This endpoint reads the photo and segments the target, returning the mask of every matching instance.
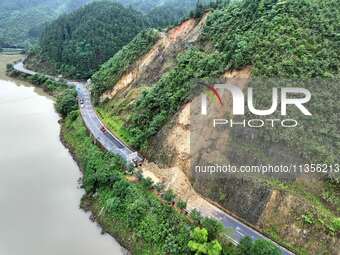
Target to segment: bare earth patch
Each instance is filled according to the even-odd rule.
[[[161,145],[161,150],[173,155],[174,160],[170,163],[169,167],[160,167],[154,163],[146,162],[142,165],[142,170],[146,177],[150,177],[155,182],[160,182],[164,183],[167,189],[171,189],[183,200],[187,201],[188,209],[198,208],[207,216],[216,216],[216,211],[221,214],[221,211],[204,199],[193,188],[190,182],[191,172],[190,166],[191,162],[190,149],[190,112],[191,102],[182,107],[179,113],[177,113],[171,121],[169,125],[166,125],[160,133],[165,134],[155,138],[155,142]],[[251,67],[245,67],[247,68],[237,71],[228,71],[223,76],[223,80],[231,79],[238,85],[244,89],[250,77],[251,71]],[[155,150],[153,153],[158,154]]]

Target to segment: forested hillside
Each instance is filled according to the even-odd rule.
[[[334,0],[320,1],[309,0],[301,1],[293,0],[283,2],[279,1],[243,1],[223,10],[215,10],[208,18],[201,44],[210,43],[214,44],[214,49],[207,51],[197,45],[197,47],[189,50],[178,58],[178,70],[173,70],[163,76],[161,80],[137,102],[132,118],[132,129],[138,141],[144,136],[142,143],[146,142],[189,97],[188,90],[184,93],[183,83],[192,88],[195,84],[190,81],[194,78],[216,78],[228,69],[239,69],[252,64],[254,77],[297,78],[303,79],[322,78],[339,78],[340,62],[339,34],[340,14],[340,3]],[[326,115],[329,109],[321,109],[316,106],[320,101],[311,106],[316,112],[314,121],[308,123],[309,127],[322,123],[322,129],[302,129],[301,133],[287,134],[282,138],[282,134],[273,132],[269,135],[266,129],[265,139],[278,140],[278,136],[291,146],[303,146],[304,156],[310,160],[324,160],[334,163],[340,156],[339,144],[330,141],[337,136],[336,119]],[[168,90],[169,84],[175,84],[169,92],[177,97],[176,102],[171,102],[172,98],[167,96],[164,100],[169,101],[165,105],[164,101],[154,101],[153,98],[161,98],[163,94],[163,88]],[[331,97],[332,101],[333,113],[339,112],[337,98]],[[338,88],[335,82],[326,92],[335,95]],[[319,100],[326,96],[325,92],[314,88]],[[322,143],[325,138],[330,139],[329,143]],[[155,119],[159,126],[155,129]],[[184,94],[178,94],[180,90]],[[323,136],[327,129],[327,135]]]
[[[112,84],[116,83],[122,74],[124,70],[128,69],[130,65],[134,63],[137,59],[147,53],[150,49],[156,42],[159,38],[159,32],[153,29],[149,29],[144,31],[139,34],[127,45],[102,66],[98,72],[92,77],[94,86],[93,87],[93,96],[98,99],[100,95],[112,86]]]
[[[163,1],[162,5],[158,5],[150,10],[147,14],[147,16],[150,22],[153,26],[158,27],[158,26],[162,27],[175,23],[179,21],[184,17],[188,16],[190,12],[194,9],[196,4],[196,0],[189,0],[183,1],[173,0],[169,0],[167,1]]]
[[[144,57],[133,64],[121,66],[107,64],[117,62],[122,53],[118,53],[93,76],[93,94],[99,101],[100,112],[116,133],[122,137],[129,137],[128,142],[159,163],[168,167],[183,167],[184,163],[180,165],[173,165],[179,157],[173,146],[169,148],[162,147],[162,142],[167,142],[178,134],[167,134],[185,105],[190,104],[198,89],[197,79],[209,82],[222,79],[230,72],[236,73],[244,69],[251,70],[252,79],[247,85],[256,89],[256,103],[259,109],[267,109],[270,104],[269,95],[274,83],[264,82],[267,78],[299,80],[284,86],[303,86],[311,91],[313,98],[308,106],[314,116],[306,118],[297,111],[289,111],[289,116],[299,121],[300,127],[293,130],[284,128],[244,129],[233,129],[228,132],[228,147],[225,155],[227,161],[235,165],[271,163],[308,162],[336,164],[340,157],[339,116],[339,101],[340,49],[339,45],[340,3],[335,0],[320,1],[316,0],[244,0],[232,2],[228,7],[211,11],[207,16],[200,17],[205,23],[202,31],[191,25],[200,21],[189,20],[171,30],[159,40]],[[299,180],[288,182],[277,180],[266,180],[265,184],[259,184],[257,179],[244,180],[216,178],[197,180],[192,180],[192,184],[197,190],[243,218],[259,226],[273,238],[291,247],[299,254],[316,254],[321,251],[333,254],[339,246],[339,239],[333,237],[339,234],[339,179],[333,176],[324,176],[313,181],[318,185],[309,185],[308,181]],[[254,208],[258,208],[263,203],[265,209],[252,219]],[[128,49],[139,49],[137,44],[126,47],[124,54],[129,56]],[[251,200],[259,190],[263,192],[258,201]],[[186,141],[187,137],[181,137],[181,142]],[[198,40],[193,35],[198,32]],[[244,199],[242,204],[235,202]],[[238,188],[232,187],[237,182]],[[285,208],[281,207],[284,200]],[[176,40],[182,35],[182,40]],[[255,117],[247,114],[248,118]],[[187,173],[189,169],[182,169]],[[108,90],[101,96],[104,90]]]
[[[85,5],[98,0],[35,0],[31,1],[23,0],[4,0],[0,2],[0,37],[9,45],[27,46],[34,42],[36,42],[44,28],[45,24],[54,20],[63,14],[66,14],[76,10]],[[166,26],[170,24],[175,23],[189,14],[189,12],[195,8],[196,0],[145,0],[141,1],[131,0],[106,0],[104,1],[116,2],[141,12],[147,17],[153,26]]]
[[[61,14],[73,11],[86,4],[92,0],[34,0],[30,1],[26,0],[2,0],[0,3],[0,36],[7,44],[14,45],[24,46],[33,41],[37,40],[42,29],[43,24],[56,18]]]
[[[88,78],[98,67],[119,50],[135,36],[139,32],[149,25],[143,15],[131,9],[127,9],[119,4],[107,2],[97,2],[88,5],[71,14],[62,16],[55,21],[48,25],[42,34],[40,41],[40,49],[41,47],[40,57],[43,61],[55,66],[56,70],[68,76],[72,76],[78,78]]]
[[[148,18],[151,24],[156,27],[159,26],[166,26],[177,22],[187,15],[195,8],[197,0],[144,0],[140,1],[134,0],[116,0],[126,6],[130,6],[135,9],[145,14]]]
[[[182,3],[184,7],[190,5],[188,6],[194,7],[196,2],[195,0],[181,0],[183,1],[175,0],[115,0],[115,1],[120,3],[125,6],[130,6],[135,9],[147,14],[148,13],[153,9],[159,7],[166,5],[173,5],[171,6],[177,5],[178,7],[179,3]]]
[[[39,45],[40,51],[35,53],[38,59],[31,58],[28,64],[32,67],[37,66],[47,71],[54,70],[55,73],[59,72],[65,75],[76,78],[87,78],[97,70],[99,66],[131,40],[138,32],[147,27],[164,27],[177,22],[184,17],[188,16],[190,11],[196,6],[196,1],[192,0],[180,1],[176,0],[162,1],[152,1],[148,0],[143,2],[124,1],[125,8],[119,4],[108,1],[92,3],[71,14],[61,16],[46,27],[42,33]],[[139,9],[141,12],[134,11]]]
[[[217,50],[223,53],[227,68],[239,69],[247,65],[253,65],[253,76],[260,78],[267,77],[297,79],[303,80],[320,78],[325,79],[338,79],[340,74],[340,50],[339,46],[340,2],[335,0],[317,1],[305,0],[303,1],[288,1],[284,2],[278,1],[253,1],[240,6],[235,5],[224,11],[217,11],[209,17],[204,35],[205,39],[213,42]],[[297,147],[302,151],[305,158],[312,161],[333,162],[340,158],[340,144],[333,141],[339,139],[336,121],[337,117],[328,115],[339,113],[339,97],[335,95],[339,84],[335,80],[325,89],[314,87],[311,83],[309,88],[316,99],[311,103],[310,107],[314,113],[313,119],[309,122],[305,122],[306,127],[297,132],[292,133],[286,130],[279,132],[266,131],[262,134],[261,139],[273,142],[279,139],[292,147]],[[329,102],[328,108],[319,107],[326,98]],[[269,104],[266,100],[259,103],[264,107]],[[295,118],[299,119],[299,113],[291,113]],[[240,15],[241,19],[235,19],[235,15]]]

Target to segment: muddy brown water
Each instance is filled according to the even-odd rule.
[[[106,235],[102,235],[99,227],[89,220],[89,215],[79,209],[80,200],[83,192],[79,187],[78,180],[81,176],[78,167],[59,139],[60,126],[58,123],[59,117],[56,113],[53,106],[53,100],[40,90],[33,87],[26,83],[5,77],[5,65],[17,59],[21,56],[0,55],[0,255],[120,255],[126,253],[112,237]]]

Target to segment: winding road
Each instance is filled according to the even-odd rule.
[[[143,158],[138,153],[133,151],[108,130],[105,128],[105,133],[102,130],[104,126],[103,124],[97,115],[95,110],[92,104],[89,89],[88,90],[89,83],[74,81],[67,81],[67,85],[71,86],[75,86],[78,94],[80,111],[85,124],[92,135],[102,146],[102,147],[116,155],[118,155],[128,162],[136,164],[143,162]],[[279,248],[283,255],[295,255],[275,242],[269,239],[254,229],[239,221],[239,220],[223,211],[217,207],[209,203],[204,203],[204,205],[193,208],[188,203],[188,209],[190,210],[197,209],[204,217],[212,217],[222,222],[225,227],[233,230],[232,236],[227,236],[236,246],[242,239],[247,236],[251,237],[253,240],[262,239],[270,240],[272,242]],[[29,75],[34,75],[39,73],[26,69],[22,61],[13,65],[15,70]],[[48,77],[57,80],[55,77],[47,76]]]
[[[88,83],[76,81],[66,80],[67,85],[71,87],[75,87],[78,95],[78,100],[81,114],[85,124],[91,134],[96,140],[104,148],[108,151],[123,158],[127,162],[131,163],[136,164],[143,162],[143,158],[136,152],[133,151],[106,128],[97,115],[91,101],[90,93],[88,89],[87,90]],[[26,69],[22,61],[21,61],[13,65],[15,70],[29,75],[34,75],[39,73]],[[51,76],[45,75],[45,76],[55,80],[57,80],[56,78]],[[105,131],[103,133],[103,127]]]
[[[77,92],[80,104],[80,111],[83,119],[87,127],[91,133],[102,146],[108,151],[116,155],[120,156],[126,161],[134,164],[138,164],[143,162],[143,158],[133,151],[106,128],[99,118],[92,105],[89,91],[87,88],[88,83],[74,82],[69,81],[68,84],[71,85],[75,85]],[[103,133],[103,126],[105,131]]]

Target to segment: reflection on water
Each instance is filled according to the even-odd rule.
[[[118,255],[123,254],[121,248],[117,242],[109,236],[100,234],[100,229],[89,220],[89,216],[79,209],[80,199],[83,193],[77,186],[80,173],[76,164],[59,140],[59,118],[53,107],[53,101],[39,90],[4,76],[5,64],[14,60],[18,56],[6,56],[0,55],[0,255],[7,255]]]

